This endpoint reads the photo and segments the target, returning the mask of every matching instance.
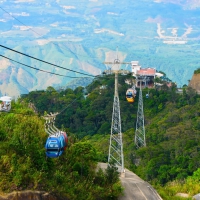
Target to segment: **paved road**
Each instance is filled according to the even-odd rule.
[[[124,188],[124,195],[120,197],[119,196],[119,200],[162,200],[162,199],[153,187],[148,183],[143,180],[135,174],[127,169],[125,169],[125,176],[121,176],[120,178],[122,185]],[[106,163],[99,163],[99,167],[103,168],[104,170],[107,166],[107,164]]]
[[[135,174],[127,169],[125,169],[125,177],[120,177],[121,182],[124,188],[124,194],[123,196],[118,199],[120,200],[162,200],[162,199],[153,187],[148,183],[143,180]]]
[[[200,200],[200,193],[194,196],[192,197],[196,200]]]

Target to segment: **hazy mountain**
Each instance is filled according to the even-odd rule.
[[[191,78],[194,70],[199,67],[200,62],[199,55],[199,50],[200,30],[199,26],[200,18],[200,3],[195,0],[143,0],[139,1],[133,0],[126,0],[120,2],[116,0],[92,0],[88,1],[84,0],[75,1],[69,0],[58,1],[20,0],[0,0],[0,44],[24,53],[60,66],[72,70],[92,75],[98,75],[108,67],[103,64],[104,61],[113,61],[118,56],[121,61],[129,62],[133,60],[138,60],[143,67],[152,67],[165,72],[170,79],[177,82],[178,86],[189,83],[187,81]],[[0,90],[2,94],[6,93],[12,96],[16,96],[22,93],[37,89],[44,89],[50,85],[58,87],[67,86],[74,78],[65,77],[53,75],[32,69],[4,58],[0,58]],[[85,77],[85,75],[45,64],[0,47],[0,54],[27,65],[37,68],[66,76],[77,77]],[[122,66],[120,67],[130,69],[130,66]],[[115,51],[118,45],[118,53]]]

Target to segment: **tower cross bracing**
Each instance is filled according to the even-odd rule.
[[[115,87],[114,94],[113,111],[112,116],[111,131],[109,148],[108,163],[114,162],[118,168],[118,171],[120,171],[122,176],[123,173],[124,175],[124,165],[123,146],[122,138],[121,125],[120,106],[118,92],[118,73],[121,73],[122,70],[119,70],[119,64],[128,64],[126,63],[122,63],[117,59],[115,59],[113,63],[111,62],[104,62],[104,64],[110,64],[117,65],[114,70],[110,70],[110,73],[114,73],[115,75]]]
[[[142,88],[141,89],[142,82],[140,82],[140,87],[139,96],[138,105],[137,120],[136,124],[135,139],[135,143],[137,147],[137,148],[144,147],[146,146],[145,131],[144,120],[143,105]]]
[[[108,163],[110,163],[112,159],[117,165],[118,169],[122,174],[124,171],[124,162],[123,149],[122,136],[121,129],[121,125],[120,108],[118,95],[114,97],[113,110],[112,119],[111,130],[110,141],[109,150]]]

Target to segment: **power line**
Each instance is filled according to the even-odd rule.
[[[69,76],[58,74],[51,72],[46,71],[38,68],[33,67],[17,61],[13,59],[7,57],[0,54],[0,56],[12,61],[25,66],[33,69],[41,71],[55,75],[67,77],[72,78],[89,78],[85,76],[83,77],[75,77]],[[88,76],[92,76],[94,78],[109,78],[105,76],[103,76],[101,74],[93,76],[94,75],[85,74]],[[71,69],[67,69],[65,68],[63,69],[69,70]],[[80,73],[82,72],[78,72],[76,73]],[[2,46],[1,44],[0,46]],[[54,65],[53,63],[52,65]]]
[[[78,77],[68,76],[64,75],[51,72],[37,68],[33,67],[29,65],[27,65],[23,63],[17,61],[13,59],[7,57],[0,54],[0,56],[9,60],[17,63],[27,67],[30,68],[40,71],[54,75],[55,75],[71,78],[89,78],[84,76],[85,77]],[[98,75],[95,76],[91,75],[86,75],[88,76],[92,76],[94,78],[103,78],[108,79],[109,77]],[[2,46],[1,44],[0,46]],[[79,73],[78,71],[77,73]]]
[[[0,47],[1,47],[14,52],[28,57],[44,63],[51,65],[55,67],[56,67],[66,70],[70,71],[84,75],[88,76],[95,77],[95,76],[87,74],[73,70],[59,66],[49,62],[36,58],[32,56],[30,56],[27,54],[25,54],[23,53],[10,48],[3,45],[0,45]]]
[[[71,78],[85,78],[83,77],[75,77],[63,75],[51,72],[37,68],[27,65],[12,59],[7,57],[0,54],[0,56],[9,60],[17,63],[27,67],[30,68],[40,71],[55,75],[66,77]]]
[[[68,76],[64,75],[51,72],[37,68],[33,67],[17,61],[13,59],[7,57],[0,54],[0,56],[11,61],[15,62],[19,64],[27,67],[30,68],[40,71],[54,75],[55,75],[71,78],[90,78],[86,76],[82,77],[76,77]],[[95,78],[102,78],[109,79],[107,78],[111,79],[109,77],[98,75],[92,77]]]

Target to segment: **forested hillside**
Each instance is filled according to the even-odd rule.
[[[28,189],[48,191],[54,195],[68,199],[87,199],[88,195],[93,199],[115,199],[121,194],[122,190],[116,171],[112,168],[108,168],[106,172],[95,172],[95,168],[98,161],[107,162],[112,112],[114,89],[114,75],[109,75],[96,78],[87,88],[79,87],[75,89],[56,90],[50,86],[45,90],[31,92],[12,103],[12,110],[8,113],[1,113],[0,130],[0,191],[5,193],[17,190],[24,190]],[[119,92],[122,126],[125,167],[130,169],[142,178],[154,185],[165,200],[180,199],[174,195],[179,192],[188,193],[189,197],[200,192],[199,184],[200,180],[200,96],[190,87],[183,88],[183,93],[178,93],[174,82],[170,88],[161,80],[156,80],[164,85],[153,89],[143,89],[143,97],[147,148],[136,149],[134,142],[134,136],[137,113],[138,94],[134,104],[129,104],[125,98],[125,93],[129,85],[125,84],[126,79],[132,79],[131,75],[119,75]],[[47,138],[44,128],[45,120],[40,117],[49,112],[58,112],[56,119],[56,126],[67,132],[70,138],[67,150],[59,159],[46,159],[44,145]],[[149,98],[145,97],[149,92]]]
[[[57,91],[52,87],[48,87],[45,91],[35,91],[31,92],[23,98],[24,101],[33,103],[36,107],[39,113],[43,115],[45,111],[49,113],[52,112],[61,112],[56,119],[56,124],[59,128],[63,126],[68,128],[68,130],[76,134],[80,139],[87,135],[93,135],[98,133],[103,134],[109,134],[110,132],[111,120],[113,103],[114,85],[114,75],[108,75],[110,76],[96,78],[90,85],[85,88],[81,87],[76,88],[75,90],[69,89]],[[137,104],[127,104],[125,96],[126,91],[129,85],[125,84],[125,79],[130,78],[130,76],[120,76],[119,79],[120,83],[119,87],[120,105],[121,109],[122,125],[122,130],[125,131],[133,127],[136,119]]]
[[[191,195],[200,192],[200,188],[195,186],[199,184],[200,178],[199,174],[200,160],[200,97],[191,87],[185,87],[182,94],[178,93],[176,85],[173,82],[170,88],[163,81],[163,86],[158,88],[143,90],[144,111],[145,119],[146,138],[147,148],[136,149],[134,143],[134,133],[137,114],[138,95],[134,104],[128,104],[125,99],[125,92],[129,86],[125,83],[125,79],[129,79],[132,77],[120,75],[119,78],[119,93],[122,125],[125,161],[125,166],[133,171],[144,179],[150,182],[160,189],[161,194],[167,199],[173,199],[176,190],[170,189],[170,182],[177,180],[177,184],[173,183],[174,187],[177,186],[178,190],[183,190]],[[39,113],[61,111],[57,118],[57,125],[67,127],[69,132],[72,132],[79,138],[94,144],[100,153],[100,161],[106,162],[107,160],[112,112],[114,89],[114,77],[111,75],[103,77],[100,77],[95,80],[86,88],[79,87],[74,90],[68,89],[61,91],[56,91],[53,87],[48,87],[46,91],[37,91],[29,93],[23,100],[34,103]],[[145,98],[147,92],[150,98]],[[192,174],[194,178],[189,178]],[[160,79],[156,81],[162,82]],[[87,97],[85,92],[83,91],[87,91]]]
[[[101,170],[96,169],[100,153],[88,142],[78,141],[73,134],[68,133],[69,139],[68,147],[62,156],[58,158],[52,159],[46,157],[44,145],[47,138],[47,135],[44,130],[44,125],[45,121],[31,109],[29,109],[27,104],[23,101],[19,102],[12,102],[12,111],[8,113],[0,113],[1,120],[0,121],[0,194],[8,193],[13,191],[34,190],[46,191],[50,193],[58,199],[72,200],[101,199],[116,199],[122,191],[117,172],[114,166],[108,167],[105,172]]]

